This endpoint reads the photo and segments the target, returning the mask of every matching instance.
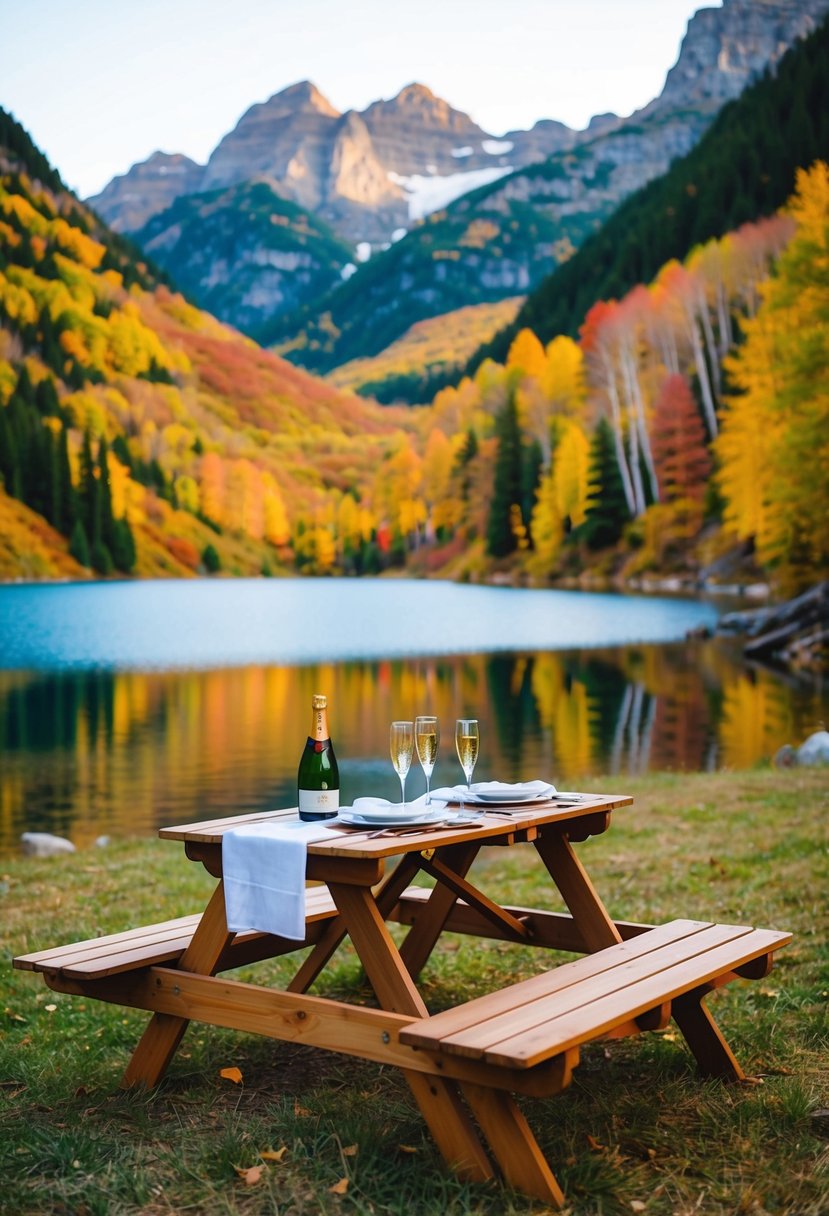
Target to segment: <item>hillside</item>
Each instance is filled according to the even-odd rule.
[[[364,396],[372,397],[384,404],[392,404],[397,401],[426,403],[422,387],[431,384],[438,378],[451,379],[481,344],[487,341],[514,318],[522,301],[519,297],[459,309],[453,312],[419,322],[377,356],[356,360],[338,367],[326,377],[327,382],[338,388],[354,391]]]
[[[469,365],[471,371],[487,357],[503,359],[512,340],[522,327],[529,327],[545,342],[560,332],[575,335],[590,307],[598,300],[620,297],[638,282],[650,279],[670,258],[683,258],[692,247],[778,209],[794,188],[796,168],[829,155],[829,21],[825,21],[812,35],[796,44],[783,57],[773,75],[768,74],[725,107],[695,149],[674,164],[666,174],[629,197],[597,233],[589,238],[574,256],[530,294],[515,320],[479,351]]]
[[[25,577],[87,572],[183,575],[219,569],[248,574],[298,567],[314,569],[331,558],[317,521],[336,511],[344,495],[369,481],[376,466],[400,445],[408,418],[336,391],[253,344],[163,285],[155,268],[70,194],[12,116],[0,111],[0,471],[6,540],[2,552],[2,576]]]
[[[180,197],[135,234],[135,242],[167,272],[178,287],[213,315],[244,330],[257,326],[262,315],[277,316],[325,293],[340,281],[353,256],[350,248],[313,215],[282,197],[267,182],[248,182],[236,186]]]

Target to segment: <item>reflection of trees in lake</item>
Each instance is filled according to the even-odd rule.
[[[157,825],[293,803],[297,758],[307,732],[312,692],[329,692],[331,723],[341,765],[345,803],[364,792],[394,798],[397,786],[387,750],[390,720],[429,711],[439,716],[443,735],[434,784],[460,780],[453,735],[455,717],[478,716],[483,737],[475,778],[513,780],[547,776],[565,789],[599,772],[634,773],[667,768],[745,767],[773,754],[783,742],[800,740],[827,720],[827,696],[818,689],[787,683],[768,671],[749,669],[719,642],[527,654],[466,655],[437,658],[188,672],[0,673],[0,849],[12,848],[24,828],[57,831],[83,843],[101,833],[150,834]],[[417,764],[406,788],[415,796],[425,787]]]

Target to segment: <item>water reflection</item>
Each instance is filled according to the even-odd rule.
[[[826,699],[813,689],[787,685],[769,672],[748,670],[721,642],[682,645],[291,666],[265,666],[182,673],[95,672],[39,674],[0,672],[0,851],[15,851],[22,830],[47,830],[66,835],[82,846],[100,834],[147,835],[160,825],[294,802],[295,770],[308,725],[312,692],[327,690],[346,802],[361,792],[395,796],[395,781],[387,750],[389,720],[431,710],[443,719],[444,736],[435,776],[436,784],[461,778],[451,743],[454,717],[468,715],[481,719],[482,747],[476,778],[514,780],[547,775],[565,789],[598,773],[640,773],[648,770],[746,767],[772,754],[783,742],[801,740],[827,718]],[[420,791],[420,770],[410,778],[409,789]]]

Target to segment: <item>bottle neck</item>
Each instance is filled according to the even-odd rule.
[[[327,708],[312,709],[312,725],[310,733],[310,738],[316,742],[322,742],[326,741],[330,738],[327,717]]]

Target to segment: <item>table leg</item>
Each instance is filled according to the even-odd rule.
[[[125,1088],[142,1083],[149,1087],[156,1085],[164,1075],[189,1023],[188,1019],[165,1014],[156,1013],[152,1017],[134,1052],[121,1081],[121,1086]],[[204,975],[212,975],[224,950],[235,935],[227,929],[223,882],[220,880],[214,892],[187,948],[180,959],[179,965],[182,970]]]
[[[671,1012],[699,1066],[700,1071],[704,1076],[736,1081],[744,1079],[744,1072],[732,1052],[712,1015],[702,1001],[710,989],[705,987],[673,1000]]]
[[[306,992],[347,935],[343,918],[340,914],[328,926],[287,987],[290,992]],[[403,892],[418,872],[419,867],[416,855],[404,855],[397,867],[386,879],[376,896],[376,902],[384,917],[388,916]]]
[[[457,900],[457,895],[446,886],[437,884],[423,910],[418,912],[417,920],[407,936],[400,950],[400,954],[411,976],[417,977],[428,959]],[[439,858],[449,866],[455,874],[464,877],[480,851],[481,845],[475,842],[462,845],[449,846],[438,851]]]
[[[427,1017],[428,1012],[396,948],[370,890],[361,887],[328,883],[331,894],[347,925],[349,934],[382,1007],[389,1011]],[[403,1073],[444,1160],[464,1178],[471,1181],[485,1181],[493,1177],[493,1169],[470,1117],[463,1105],[456,1084],[441,1077],[421,1074],[404,1069]]]
[[[574,919],[574,923],[584,940],[587,951],[592,953],[622,941],[621,936],[569,841],[566,836],[559,834],[541,835],[534,843],[535,847],[559,890]]]
[[[463,1092],[488,1142],[506,1181],[516,1189],[557,1207],[564,1206],[564,1195],[543,1154],[523,1114],[508,1093],[467,1083],[463,1087]]]

